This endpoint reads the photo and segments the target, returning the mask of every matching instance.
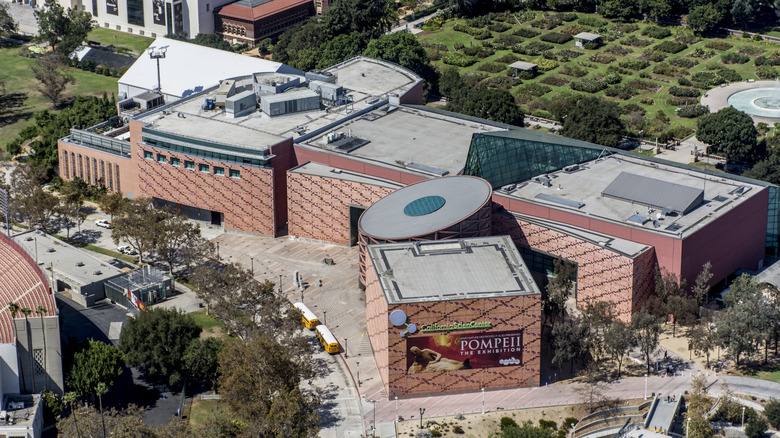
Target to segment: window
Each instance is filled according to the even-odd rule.
[[[170,160],[171,165],[176,167],[180,167],[180,160],[177,158],[171,157]]]
[[[225,174],[225,170],[223,167],[219,167],[215,166],[214,169],[214,174],[224,176]]]
[[[240,173],[240,171],[235,169],[230,169],[229,172],[229,176],[232,178],[236,178],[240,179],[241,178]]]
[[[209,173],[209,165],[203,164],[199,164],[199,170],[200,172]]]
[[[210,4],[208,3],[206,3],[206,11],[209,12],[210,10]]]
[[[144,151],[144,158],[147,159],[154,159],[154,154],[152,152],[148,151]]]
[[[161,154],[157,154],[157,161],[160,163],[166,163],[167,161],[166,156]]]
[[[144,26],[144,7],[143,0],[127,0],[127,23],[140,26]],[[129,28],[127,32],[132,32]]]
[[[185,169],[194,170],[195,166],[194,167],[194,162],[190,161],[185,161],[184,164]]]

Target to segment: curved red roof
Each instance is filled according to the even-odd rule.
[[[45,276],[32,259],[23,249],[4,234],[0,234],[0,343],[12,343],[14,339],[14,331],[12,323],[12,316],[8,309],[8,302],[15,302],[22,308],[28,308],[34,311],[41,305],[47,310],[44,316],[57,316],[57,310],[55,300]],[[30,317],[40,317],[34,313]],[[24,317],[21,313],[16,318]]]

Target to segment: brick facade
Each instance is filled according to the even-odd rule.
[[[510,388],[539,385],[541,341],[541,295],[535,295],[413,303],[389,306],[372,263],[367,273],[366,305],[367,329],[375,357],[386,392],[390,398],[396,396],[430,394],[457,391],[472,391],[481,389]],[[522,361],[521,365],[476,369],[466,369],[454,371],[409,374],[407,366],[407,338],[399,336],[399,329],[391,324],[388,317],[389,313],[400,308],[408,315],[408,321],[419,326],[423,324],[480,321],[489,321],[493,326],[489,329],[456,331],[451,334],[485,333],[523,330]],[[442,333],[418,333],[407,336],[411,339],[420,336],[431,336]]]
[[[337,179],[298,173],[290,172],[287,174],[288,194],[288,231],[290,235],[348,245],[350,241],[350,214],[349,209],[350,205],[368,207],[394,190],[390,188]]]
[[[623,320],[628,320],[632,314],[653,291],[655,257],[653,248],[649,247],[634,258],[583,240],[538,225],[523,221],[507,213],[496,213],[494,217],[494,235],[506,234],[510,236],[518,247],[529,247],[577,263],[577,293],[576,300],[578,308],[585,308],[588,304],[603,301],[613,302],[616,314]]]
[[[103,152],[87,147],[58,140],[59,174],[63,180],[70,181],[78,177],[90,184],[97,185],[101,183],[111,192],[120,192],[127,196],[138,195],[139,191],[136,177],[137,171],[136,167],[132,160],[118,155]]]

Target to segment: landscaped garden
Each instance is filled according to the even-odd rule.
[[[662,27],[650,22],[623,23],[607,20],[596,15],[570,12],[546,13],[535,11],[521,11],[489,14],[469,19],[438,17],[422,26],[425,32],[417,35],[434,64],[441,68],[453,66],[485,87],[509,90],[526,114],[560,120],[566,115],[558,99],[566,94],[594,95],[616,100],[621,106],[628,129],[636,136],[642,130],[645,137],[684,138],[694,131],[696,119],[709,111],[699,105],[699,97],[709,89],[724,83],[775,78],[780,64],[780,44],[737,37],[704,38],[683,27]],[[601,45],[585,43],[583,48],[576,47],[574,36],[582,32],[601,35]],[[538,65],[535,74],[516,70],[508,66],[518,60]]]

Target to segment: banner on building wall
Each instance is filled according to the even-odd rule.
[[[466,369],[476,369],[522,365],[523,331],[509,331],[482,333],[456,334],[452,333],[429,336],[420,336],[407,339],[407,366],[408,374],[452,371]]]
[[[166,25],[165,10],[165,0],[153,0],[152,3],[153,20],[154,24],[162,25]]]
[[[106,0],[106,3],[107,13],[113,15],[118,15],[118,0]]]

